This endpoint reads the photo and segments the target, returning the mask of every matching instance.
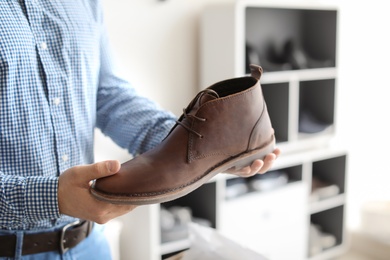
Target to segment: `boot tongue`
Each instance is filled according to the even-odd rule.
[[[187,113],[190,115],[195,115],[198,109],[204,104],[212,100],[219,98],[219,97],[218,93],[213,90],[209,89],[205,89],[205,90],[201,92],[194,98],[193,103],[194,101],[192,108],[190,105],[188,108]]]
[[[198,102],[198,106],[200,106],[212,100],[218,99],[219,97],[218,93],[212,90],[208,90],[210,91],[204,92],[202,94],[198,99],[197,104]]]
[[[197,112],[202,105],[206,103],[219,98],[219,96],[217,92],[213,90],[209,89],[205,89],[197,94],[195,97],[183,111],[183,113],[179,119],[177,120],[177,124],[175,125],[180,125],[182,126],[189,131],[193,131],[191,129],[191,125],[194,118],[199,119],[196,115]],[[177,129],[174,126],[168,134],[169,135],[172,133],[173,129]]]

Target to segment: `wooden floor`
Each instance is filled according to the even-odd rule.
[[[376,259],[369,256],[362,255],[361,253],[351,251],[346,254],[338,258],[337,258],[333,260],[378,260],[380,259]]]
[[[385,243],[380,241],[358,233],[351,233],[350,236],[350,250],[344,255],[333,260],[390,260],[390,243]]]

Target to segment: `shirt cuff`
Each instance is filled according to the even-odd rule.
[[[26,210],[25,213],[27,220],[33,222],[43,220],[52,219],[56,219],[60,217],[58,202],[58,177],[49,177],[36,176],[32,177],[27,177],[26,187],[25,194],[25,206]]]

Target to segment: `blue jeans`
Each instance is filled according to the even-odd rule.
[[[90,260],[111,260],[111,254],[109,245],[105,237],[103,232],[104,226],[96,224],[94,224],[94,227],[90,235],[75,247],[69,250],[64,254],[62,255],[58,252],[54,251],[36,254],[21,256],[22,240],[23,236],[25,232],[15,231],[0,231],[0,235],[13,234],[17,234],[17,243],[16,254],[14,258],[0,257],[0,260],[11,260],[9,259],[18,260]],[[33,231],[28,233],[34,233]]]

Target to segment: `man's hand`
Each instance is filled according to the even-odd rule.
[[[273,151],[274,152],[269,154],[263,159],[265,160],[255,160],[252,164],[251,166],[248,166],[241,169],[237,171],[231,170],[225,172],[230,173],[236,175],[240,177],[249,177],[259,173],[261,174],[267,172],[272,166],[277,157],[279,156],[281,152],[279,148],[277,148]]]
[[[104,161],[89,165],[79,166],[72,167],[60,175],[58,187],[58,199],[59,209],[61,213],[78,218],[89,220],[102,224],[107,222],[112,219],[128,213],[137,206],[131,205],[116,205],[100,201],[94,198],[90,193],[90,187],[92,180],[112,175],[119,171],[121,166],[119,161],[114,160],[112,161]]]

